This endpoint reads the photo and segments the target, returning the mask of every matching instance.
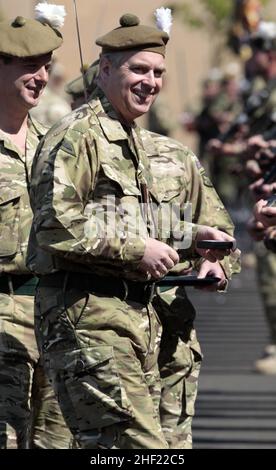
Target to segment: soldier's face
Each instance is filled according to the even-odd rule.
[[[40,56],[25,59],[16,58],[12,58],[10,62],[4,64],[3,59],[0,62],[0,69],[1,97],[8,99],[11,106],[20,106],[28,110],[37,105],[44,89],[47,84],[49,77],[49,73],[51,62],[51,53]]]
[[[146,51],[141,51],[136,53],[130,52],[125,52],[125,58],[119,67],[111,64],[107,65],[105,77],[105,92],[113,107],[126,122],[130,123],[138,117],[146,113],[156,98],[162,87],[162,76],[165,71],[164,59],[162,55],[157,53]]]

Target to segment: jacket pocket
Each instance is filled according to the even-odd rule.
[[[20,215],[19,211],[20,205],[20,199],[24,192],[24,188],[13,188],[7,187],[4,189],[1,188],[0,205],[0,257],[7,257],[15,255],[17,253],[19,240],[19,231]]]
[[[174,202],[179,203],[183,198],[181,197],[183,193],[183,181],[178,177],[172,177],[168,176],[165,180],[156,178],[154,181],[154,187],[158,194],[159,201],[163,203]]]
[[[117,184],[115,185],[119,185],[124,195],[129,196],[139,196],[140,192],[136,184],[135,180],[132,181],[120,168],[117,168],[114,164],[114,167],[106,163],[102,162],[101,165],[103,172],[108,179]]]

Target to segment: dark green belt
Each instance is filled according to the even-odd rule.
[[[2,273],[0,276],[0,293],[2,293],[10,295],[15,294],[13,295],[18,295],[35,296],[35,289],[38,282],[38,278],[30,274],[20,275]]]
[[[86,292],[103,295],[107,297],[117,297],[123,300],[135,301],[145,305],[151,302],[156,290],[154,282],[138,282],[120,278],[101,276],[95,274],[83,273],[67,273],[60,271],[52,274],[45,275],[40,278],[40,287],[53,287],[61,289],[72,288],[81,290]]]

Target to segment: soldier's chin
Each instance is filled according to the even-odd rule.
[[[33,97],[27,97],[27,99],[25,99],[25,102],[28,108],[30,109],[34,107],[38,106],[40,100],[40,96],[39,96],[35,98]]]
[[[142,114],[147,113],[150,108],[152,104],[152,101],[150,100],[148,100],[143,102],[137,103],[136,107],[137,109],[137,110],[141,111]]]
[[[133,113],[133,119],[136,119],[142,116],[148,112],[149,108],[149,106],[140,106],[139,108],[135,110],[135,113]]]

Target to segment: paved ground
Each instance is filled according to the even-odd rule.
[[[213,449],[249,449],[253,448],[268,449],[276,449],[276,376],[271,377],[258,375],[252,369],[253,361],[260,356],[263,348],[267,343],[267,330],[253,270],[244,269],[241,274],[233,282],[228,294],[219,294],[199,293],[190,288],[190,296],[197,307],[198,313],[196,324],[198,334],[205,356],[200,379],[200,384],[193,429],[194,435],[194,449]]]

